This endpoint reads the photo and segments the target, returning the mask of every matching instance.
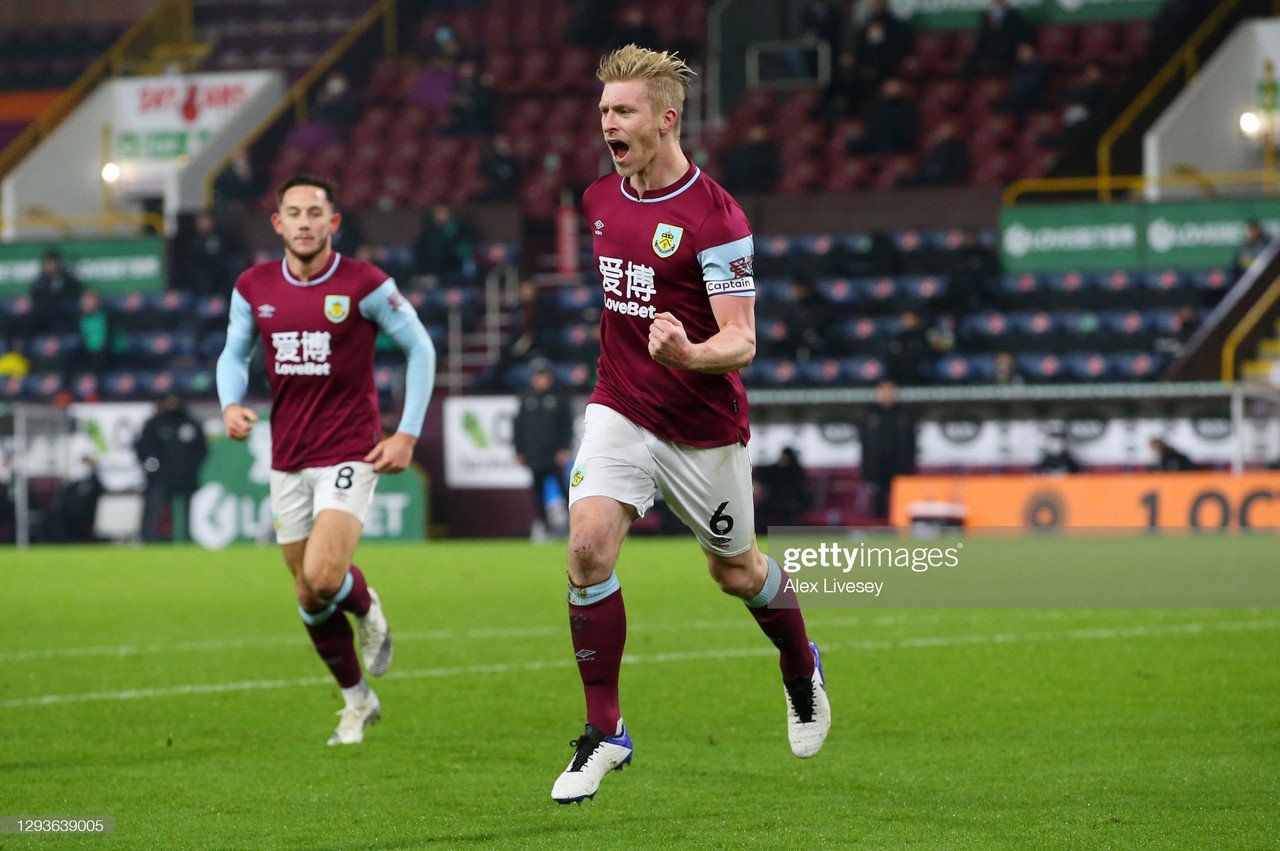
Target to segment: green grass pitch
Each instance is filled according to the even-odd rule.
[[[558,807],[548,795],[583,721],[583,706],[565,621],[562,545],[484,541],[362,546],[357,559],[381,594],[397,641],[392,673],[375,683],[385,714],[360,747],[326,748],[341,697],[304,637],[283,565],[275,548],[236,548],[214,553],[184,547],[38,549],[0,552],[4,639],[0,648],[0,815],[116,816],[117,833],[105,837],[0,835],[0,848],[111,846],[125,848],[798,847],[986,848],[1275,847],[1280,839],[1280,613],[1273,609],[808,611],[809,632],[822,645],[835,723],[823,752],[806,762],[789,755],[776,657],[741,606],[717,592],[692,541],[639,539],[625,545],[620,570],[631,625],[622,685],[623,708],[636,744],[634,765],[606,779],[595,801]],[[1202,546],[1211,565],[1213,540],[1151,538],[1150,548]],[[1241,543],[1255,558],[1277,558],[1274,536]],[[1014,558],[1029,542],[1004,541]]]

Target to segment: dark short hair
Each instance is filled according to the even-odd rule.
[[[299,173],[282,184],[276,192],[276,201],[278,207],[283,201],[284,194],[290,189],[297,186],[315,187],[324,191],[329,202],[336,210],[337,206],[337,186],[333,181],[310,174],[304,173]]]

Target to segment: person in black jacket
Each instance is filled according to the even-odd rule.
[[[810,505],[807,471],[801,465],[796,449],[785,446],[774,464],[756,467],[755,474],[762,491],[757,503],[756,524],[758,532],[765,532],[769,526],[799,526]]]
[[[1005,74],[1012,68],[1019,45],[1035,42],[1036,29],[1025,16],[1015,8],[1011,8],[1006,0],[991,0],[988,9],[983,12],[972,53],[968,59],[966,69],[967,76],[985,76]]]
[[[68,269],[60,252],[51,248],[44,251],[41,260],[41,273],[32,284],[30,293],[32,304],[28,331],[30,335],[65,333],[73,331],[79,311],[79,301],[83,286],[79,279]]]
[[[917,438],[917,420],[915,412],[897,400],[897,386],[891,381],[883,381],[877,386],[878,400],[864,415],[858,427],[862,451],[862,480],[871,486],[875,517],[888,519],[891,486],[895,476],[915,474],[916,470]]]
[[[182,500],[184,518],[189,518],[191,496],[199,487],[199,472],[207,451],[207,444],[203,429],[177,397],[170,396],[161,402],[156,413],[145,423],[135,446],[135,452],[146,473],[142,528],[143,541],[159,541],[161,519],[164,509],[171,506],[176,498]],[[173,524],[174,537],[186,537],[186,529],[178,530],[176,520]]]
[[[1154,472],[1176,472],[1193,471],[1198,469],[1198,465],[1194,462],[1184,453],[1169,445],[1163,438],[1151,438],[1149,445],[1158,458],[1150,469]]]
[[[568,395],[557,386],[550,362],[541,357],[533,361],[529,387],[520,395],[518,411],[514,423],[514,445],[518,462],[528,468],[532,474],[532,494],[538,523],[534,527],[533,537],[539,538],[558,524],[551,523],[547,514],[546,483],[552,481],[563,498],[567,509],[569,496],[565,470],[570,458],[570,447],[573,437],[573,412]]]

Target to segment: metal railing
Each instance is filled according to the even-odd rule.
[[[397,54],[397,31],[396,0],[380,0],[357,20],[347,32],[317,60],[315,64],[289,89],[281,103],[244,137],[240,145],[209,171],[205,179],[204,192],[206,206],[213,202],[213,183],[235,158],[238,153],[256,143],[288,111],[292,110],[294,124],[305,124],[309,114],[308,97],[314,87],[351,48],[360,39],[379,22],[383,27],[383,53],[389,59]]]
[[[1243,318],[1230,332],[1222,347],[1221,378],[1222,382],[1233,382],[1236,377],[1238,350],[1243,343],[1272,310],[1280,298],[1280,278],[1276,278],[1268,287],[1248,311]]]
[[[1121,114],[1101,136],[1097,146],[1098,200],[1109,203],[1115,178],[1111,175],[1113,150],[1115,145],[1141,115],[1180,72],[1185,75],[1185,82],[1190,83],[1199,69],[1199,49],[1223,21],[1239,4],[1240,0],[1221,0],[1191,35]]]
[[[124,211],[114,210],[91,214],[71,214],[31,213],[9,219],[0,216],[0,229],[8,227],[27,230],[50,230],[59,232],[62,238],[69,238],[85,230],[96,229],[105,234],[124,229],[140,232],[147,227],[160,236],[165,234],[165,222],[161,214],[150,211]]]
[[[1280,183],[1280,171],[1273,167],[1261,170],[1232,172],[1190,172],[1166,175],[1150,178],[1141,175],[1101,176],[1023,179],[1012,182],[1003,190],[1002,203],[1006,206],[1014,205],[1023,195],[1031,193],[1059,193],[1080,192],[1097,193],[1099,200],[1110,203],[1112,190],[1130,190],[1141,192],[1152,186],[1167,187],[1171,186],[1200,187],[1212,195],[1220,186],[1259,186],[1271,194]]]

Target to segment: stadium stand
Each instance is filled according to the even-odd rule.
[[[997,355],[1013,352],[1023,381],[1130,380],[1154,376],[1169,357],[1159,342],[1180,336],[1182,323],[1201,321],[1233,280],[1225,267],[1000,275],[990,231],[906,230],[757,235],[761,358],[745,376],[759,387],[868,386],[888,374],[888,350],[908,335],[923,349],[915,380],[961,385],[991,380]],[[352,72],[350,121],[312,118],[254,150],[276,184],[302,167],[339,179],[345,208],[424,209],[437,204],[460,206],[487,197],[492,188],[480,165],[499,135],[507,140],[523,178],[517,200],[528,223],[550,223],[566,190],[575,194],[604,170],[596,126],[592,69],[600,50],[572,42],[572,3],[492,1],[433,5],[402,22],[403,50]],[[1043,176],[1071,138],[1061,133],[1068,92],[1091,62],[1106,68],[1107,86],[1118,88],[1151,44],[1151,21],[1043,25],[1033,40],[1048,76],[1042,99],[1022,116],[1005,108],[1014,72],[973,77],[964,64],[973,48],[973,31],[922,31],[894,72],[924,123],[923,141],[943,122],[954,123],[972,148],[982,152],[966,179],[970,185],[1001,184],[1016,176]],[[171,292],[108,298],[119,361],[111,375],[96,376],[74,370],[78,340],[69,335],[28,337],[14,331],[31,303],[22,295],[0,302],[8,345],[30,361],[32,373],[4,393],[34,399],[54,385],[76,398],[133,398],[171,389],[204,386],[221,343],[226,299]],[[856,153],[867,131],[867,97],[842,116],[824,115],[825,92],[809,88],[789,92],[747,91],[722,127],[707,125],[688,144],[712,169],[754,123],[783,127],[781,192],[889,190],[914,171],[926,143],[900,154]],[[214,70],[272,66],[298,78],[373,5],[367,0],[198,2],[194,6],[197,38],[214,45],[202,67]],[[410,296],[443,351],[451,322],[465,333],[518,334],[510,305],[498,317],[476,283],[492,268],[516,264],[537,272],[531,257],[513,242],[477,244],[474,271],[452,280],[417,284],[409,244],[382,245],[379,260],[404,273]],[[0,87],[60,84],[106,47],[119,29],[87,28],[57,31],[55,49],[36,49],[49,34],[40,29],[1,33]],[[581,388],[589,380],[600,289],[588,274],[552,283],[557,325],[542,344],[566,380]],[[661,1],[647,10],[663,46],[681,47],[696,63],[705,49],[707,3]],[[519,364],[486,378],[480,366],[467,368],[475,382],[514,388],[524,383]],[[473,124],[458,125],[459,90],[484,104]],[[965,277],[962,265],[975,251],[985,256],[982,275]],[[269,191],[256,204],[263,211],[274,203]]]

